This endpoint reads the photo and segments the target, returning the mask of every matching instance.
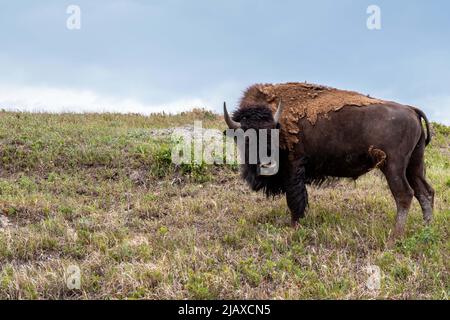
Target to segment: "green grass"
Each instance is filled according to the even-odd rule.
[[[43,299],[108,299],[175,298],[210,299],[274,298],[287,299],[331,298],[448,299],[450,291],[449,275],[450,165],[450,127],[433,123],[435,135],[426,155],[427,177],[436,190],[435,220],[432,226],[424,226],[419,206],[415,200],[409,216],[406,237],[388,249],[386,243],[394,223],[395,206],[384,179],[378,172],[368,174],[355,182],[339,181],[335,186],[320,189],[310,188],[310,208],[298,231],[289,227],[289,216],[284,198],[267,199],[261,194],[251,192],[240,179],[236,166],[191,165],[175,166],[170,162],[170,138],[156,130],[176,126],[192,125],[195,120],[202,120],[204,127],[224,129],[221,118],[209,112],[197,111],[172,116],[160,114],[151,116],[107,114],[66,114],[58,115],[0,112],[0,218],[9,223],[0,228],[0,298]],[[378,265],[382,271],[381,289],[373,292],[366,288],[367,265]],[[78,265],[82,273],[80,290],[68,290],[65,278],[69,265]]]

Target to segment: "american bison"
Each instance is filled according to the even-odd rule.
[[[244,94],[237,109],[230,118],[224,103],[224,117],[229,129],[280,129],[280,139],[278,173],[270,176],[260,174],[260,168],[266,163],[243,164],[241,170],[242,177],[254,191],[263,190],[267,196],[286,194],[287,204],[291,212],[291,219],[293,226],[297,226],[299,219],[304,216],[308,201],[306,184],[320,184],[332,177],[356,178],[378,167],[385,176],[397,206],[396,224],[392,235],[394,239],[403,234],[408,213],[414,195],[421,205],[425,222],[430,223],[433,216],[434,191],[425,178],[424,151],[431,139],[429,122],[422,111],[413,107],[376,99],[350,91],[345,91],[323,86],[304,83],[287,83],[285,84],[261,84],[250,87]],[[426,134],[422,126],[422,118],[425,122]]]

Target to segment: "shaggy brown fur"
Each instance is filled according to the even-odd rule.
[[[299,134],[298,120],[302,118],[308,119],[311,124],[315,124],[319,116],[326,116],[329,112],[339,110],[346,105],[359,106],[365,106],[375,104],[383,104],[388,102],[382,100],[373,98],[351,91],[340,90],[333,88],[314,84],[304,83],[293,83],[275,84],[256,84],[250,87],[246,90],[240,103],[240,107],[264,104],[268,104],[274,113],[281,98],[284,106],[284,111],[281,120],[282,129],[283,127],[281,146],[283,148],[292,149],[294,145],[298,142],[298,132]]]

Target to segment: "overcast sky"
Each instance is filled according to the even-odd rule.
[[[234,106],[245,88],[256,82],[308,81],[357,91],[381,98],[419,106],[434,120],[450,124],[450,3],[446,1],[381,1],[319,0],[315,1],[209,0],[167,0],[25,1],[0,1],[0,108],[49,111],[109,111],[149,113],[159,111],[176,112],[198,106],[219,111],[223,100]],[[369,30],[366,25],[367,7],[373,3],[381,8],[381,30]],[[81,9],[81,30],[70,30],[65,26],[69,16],[66,12],[68,5],[78,5]]]

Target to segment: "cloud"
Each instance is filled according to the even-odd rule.
[[[122,98],[102,95],[90,90],[84,90],[61,88],[27,86],[21,87],[2,86],[0,89],[0,108],[7,110],[38,112],[51,112],[55,113],[64,112],[73,112],[77,113],[88,112],[107,112],[148,114],[158,112],[175,113],[189,110],[195,107],[207,107],[207,101],[197,98],[184,98],[160,104],[148,104],[133,98]]]
[[[176,113],[190,110],[194,108],[203,108],[221,112],[222,101],[227,100],[231,108],[237,103],[239,94],[238,85],[234,83],[225,83],[206,92],[201,92],[195,97],[177,97],[164,103],[149,103],[136,98],[121,97],[106,95],[90,90],[67,88],[60,88],[44,86],[8,86],[0,85],[0,109],[15,111],[42,112],[49,112],[53,113],[70,112],[78,113],[91,112],[137,113],[146,115],[157,112]],[[412,104],[420,107],[427,115],[430,120],[445,124],[450,126],[450,95],[439,95],[415,100]]]

